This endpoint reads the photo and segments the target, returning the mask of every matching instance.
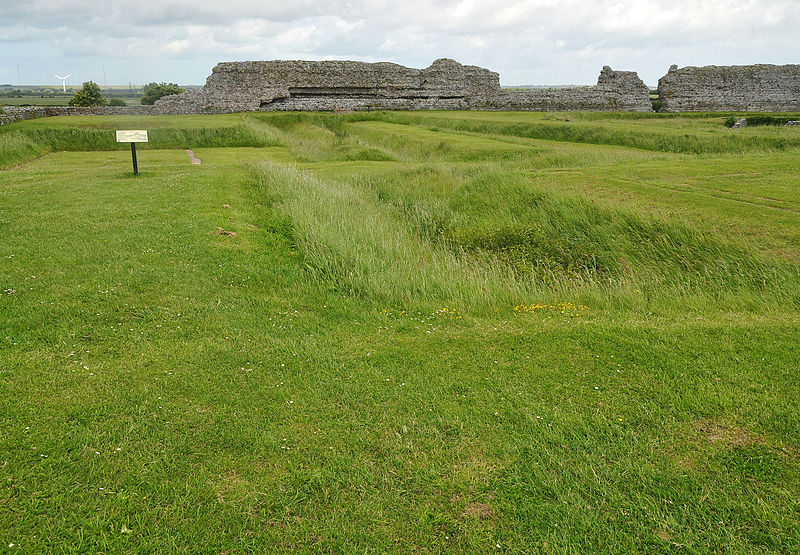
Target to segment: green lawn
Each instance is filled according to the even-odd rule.
[[[539,113],[378,113],[363,114],[285,114],[128,118],[70,117],[33,120],[0,127],[0,547],[11,552],[71,551],[333,552],[797,552],[800,548],[800,192],[800,128],[726,129],[716,114],[683,116]],[[152,142],[139,151],[140,176],[132,176],[129,148],[112,141],[115,128],[149,128]],[[186,149],[191,148],[203,164],[190,165]]]

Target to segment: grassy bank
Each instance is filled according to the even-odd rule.
[[[58,151],[95,151],[124,150],[129,148],[129,144],[116,142],[115,129],[148,129],[148,143],[139,144],[140,149],[179,149],[191,145],[195,147],[240,147],[271,146],[277,144],[242,122],[239,116],[214,118],[200,116],[159,118],[120,116],[96,116],[82,117],[68,116],[24,121],[16,124],[0,127],[0,169],[5,169],[42,155]]]

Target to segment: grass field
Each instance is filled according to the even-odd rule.
[[[32,120],[0,127],[0,548],[11,552],[72,551],[587,552],[797,552],[800,548],[800,193],[800,127],[726,129],[723,114],[375,113],[351,114],[254,114],[182,117],[75,117]],[[132,176],[129,146],[114,143],[113,129],[149,128],[151,142],[139,149],[139,177]],[[203,164],[189,164],[189,147]]]
[[[61,86],[33,85],[0,86],[0,107],[4,106],[67,106],[72,97],[81,87],[80,85],[74,86],[67,86],[65,93]],[[134,88],[128,85],[116,86],[101,86],[102,92],[106,99],[117,98],[122,99],[127,105],[139,105],[144,91],[141,87]]]

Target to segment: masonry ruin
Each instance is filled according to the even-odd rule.
[[[524,111],[638,111],[647,112],[652,111],[649,89],[634,71],[615,71],[608,66],[604,66],[598,79],[597,85],[586,87],[566,87],[517,90],[502,89],[485,96],[470,99],[470,109],[483,110]]]
[[[710,66],[698,67],[690,66],[678,69],[676,65],[671,66],[667,74],[659,79],[658,92],[662,105],[661,112],[709,111],[754,111],[769,112],[800,111],[800,65],[780,65],[758,64],[742,66]]]
[[[596,86],[510,91],[500,87],[498,74],[480,67],[462,64],[450,59],[438,59],[425,69],[414,69],[391,63],[371,63],[348,61],[290,61],[226,62],[217,64],[202,89],[164,98],[155,103],[155,111],[159,113],[217,113],[241,111],[273,111],[282,110],[319,111],[387,109],[392,110],[530,110],[651,111],[649,90],[634,72],[615,71],[606,66],[601,73]]]
[[[650,91],[635,72],[614,70],[605,65],[595,86],[516,89],[500,88],[498,73],[477,66],[463,65],[451,59],[438,59],[425,69],[415,69],[388,62],[370,63],[351,61],[269,61],[225,62],[215,65],[204,87],[178,95],[164,97],[151,106],[97,107],[6,107],[0,113],[0,125],[31,118],[62,115],[130,115],[219,113],[258,111],[442,110],[565,111],[652,111]],[[658,92],[662,112],[717,111],[736,111],[783,112],[800,111],[800,65],[777,65],[760,64],[744,66],[671,67],[659,81]]]

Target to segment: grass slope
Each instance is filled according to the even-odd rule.
[[[29,163],[0,173],[0,476],[0,546],[27,551],[416,551],[483,552],[672,551],[793,552],[800,548],[800,417],[798,380],[800,283],[796,216],[800,202],[793,173],[799,154],[792,130],[747,130],[749,141],[713,139],[729,151],[695,154],[507,134],[492,126],[514,118],[505,114],[281,114],[129,120],[67,118],[17,123],[0,132],[5,164]],[[575,114],[574,118],[611,136],[619,126],[644,143],[676,126],[702,144],[713,117],[636,118]],[[151,149],[140,152],[140,177],[131,176],[129,155],[105,138],[116,127],[153,129]],[[519,125],[550,125],[549,115],[518,114]],[[485,131],[443,126],[445,120],[479,122]],[[75,137],[75,148],[31,160],[63,146],[64,137]],[[202,165],[190,165],[183,148],[193,148]]]

